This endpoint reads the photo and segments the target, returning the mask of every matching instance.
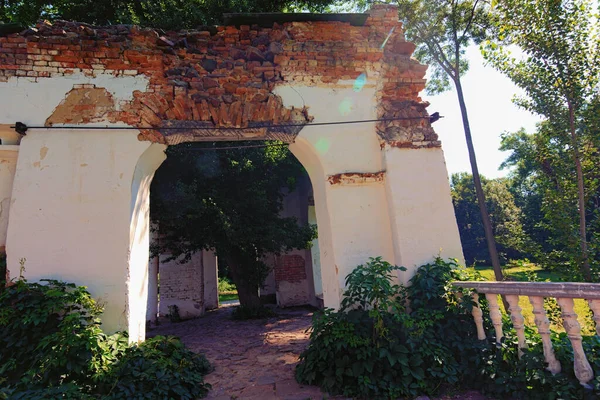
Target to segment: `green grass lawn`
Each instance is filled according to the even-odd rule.
[[[219,293],[219,301],[220,303],[225,301],[238,300],[239,298],[236,290],[235,292]]]
[[[543,270],[541,267],[534,264],[526,264],[522,266],[515,266],[503,269],[505,276],[517,281],[528,281],[527,273],[535,272],[540,280],[556,281],[560,281],[560,275],[554,272]],[[575,299],[575,311],[578,316],[578,320],[582,327],[582,333],[586,335],[591,335],[595,334],[595,327],[588,304],[584,299]],[[519,303],[527,325],[535,326],[534,320],[534,316],[532,312],[533,308],[527,296],[520,296]],[[495,280],[493,270],[491,266],[478,266],[474,268],[487,280]],[[553,322],[560,322],[560,318],[555,319],[559,321],[552,321],[551,317],[552,329],[559,331],[565,331],[560,323]],[[499,303],[503,309],[502,303]]]

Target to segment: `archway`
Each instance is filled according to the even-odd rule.
[[[290,143],[290,149],[308,170],[315,194],[316,216],[320,230],[320,249],[325,307],[338,307],[346,273],[372,256],[379,256],[409,269],[398,278],[406,281],[417,266],[438,256],[462,258],[442,150],[419,94],[424,87],[425,66],[410,58],[415,46],[405,40],[395,6],[378,4],[359,18],[316,16],[314,21],[291,22],[265,27],[251,25],[219,27],[216,33],[207,30],[159,35],[155,30],[121,26],[97,27],[91,30],[73,22],[58,22],[51,28],[41,25],[35,35],[16,34],[0,40],[3,57],[0,62],[0,124],[7,128],[18,122],[21,139],[15,170],[0,177],[13,185],[1,184],[0,199],[10,198],[6,245],[8,266],[15,276],[21,258],[26,258],[27,279],[58,278],[89,286],[91,293],[105,303],[104,325],[107,330],[129,329],[131,340],[143,340],[147,289],[148,185],[167,145],[199,140],[275,139]]]

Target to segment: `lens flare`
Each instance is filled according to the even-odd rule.
[[[353,100],[349,97],[347,97],[339,104],[338,109],[339,113],[343,116],[349,115],[352,111],[353,107]]]
[[[389,39],[393,33],[395,29],[395,27],[392,27],[386,38],[382,44],[380,48],[383,49]]]
[[[360,92],[366,83],[367,81],[367,77],[365,73],[361,73],[356,79],[353,86],[353,90],[356,92]]]
[[[327,138],[323,137],[319,138],[315,144],[315,147],[317,151],[321,154],[326,154],[329,149],[331,145],[331,141]]]

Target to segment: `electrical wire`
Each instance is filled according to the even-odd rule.
[[[204,148],[205,147],[195,147],[197,148],[191,147],[186,149],[186,151],[190,150],[195,151],[202,151],[225,150],[238,149],[255,148],[278,147],[288,146],[293,143],[271,143],[273,144],[253,145],[241,146],[219,147],[211,147],[213,148],[208,147]]]
[[[435,113],[430,116],[408,117],[401,117],[344,121],[322,122],[300,124],[281,124],[275,125],[267,124],[255,126],[243,127],[204,127],[200,126],[196,127],[191,126],[183,127],[140,127],[118,126],[28,126],[24,123],[18,122],[10,128],[16,129],[19,132],[21,130],[25,131],[29,129],[53,129],[76,130],[158,130],[162,131],[167,130],[190,130],[197,129],[222,130],[232,131],[233,130],[244,130],[266,128],[281,128],[340,125],[380,122],[388,122],[402,120],[411,120],[428,119],[433,122],[441,117]]]

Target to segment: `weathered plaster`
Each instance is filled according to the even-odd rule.
[[[461,244],[452,203],[446,167],[442,150],[438,148],[410,149],[386,148],[383,153],[387,172],[385,183],[387,202],[390,212],[393,237],[395,259],[397,264],[405,266],[408,270],[400,276],[404,283],[413,275],[417,267],[432,260],[434,256],[457,258],[464,262]]]
[[[219,304],[218,293],[218,264],[216,254],[211,251],[203,251],[204,282],[204,306],[206,310],[218,308]]]
[[[57,106],[62,102],[75,85],[93,85],[97,88],[104,88],[111,94],[115,102],[115,106],[118,110],[121,104],[131,101],[133,97],[133,92],[147,89],[148,79],[144,75],[116,77],[111,74],[99,74],[95,76],[87,76],[81,73],[68,76],[58,76],[51,79],[16,77],[11,77],[5,82],[0,81],[0,92],[7,94],[0,96],[0,123],[9,123],[13,124],[18,121],[23,122],[31,126],[43,126],[47,118],[52,115]],[[107,125],[108,121],[103,121],[102,125]]]
[[[19,146],[13,145],[0,145],[0,250],[4,251],[6,244],[6,239],[8,227],[9,214],[12,195],[12,190],[16,168]]]
[[[167,261],[169,255],[161,255],[160,272],[160,293],[159,314],[166,317],[170,312],[169,307],[174,305],[178,307],[180,317],[185,319],[198,317],[204,314],[204,276],[203,255],[201,251],[191,255],[191,259],[187,262],[182,263],[180,259]]]
[[[269,29],[220,27],[215,35],[205,30],[170,34],[169,39],[160,39],[154,30],[120,26],[81,30],[77,23],[59,22],[61,30],[42,26],[36,35],[0,37],[0,124],[7,125],[20,121],[30,125],[54,124],[121,125],[136,127],[141,130],[54,130],[30,129],[21,141],[13,187],[7,239],[8,266],[15,269],[20,258],[25,256],[28,279],[58,278],[89,286],[92,294],[107,303],[103,321],[108,331],[129,328],[132,340],[143,339],[148,282],[148,187],[164,149],[150,144],[197,140],[239,140],[248,136],[230,128],[253,126],[250,136],[275,137],[292,142],[290,148],[307,170],[314,190],[324,306],[338,308],[346,274],[375,255],[413,269],[437,255],[458,257],[462,255],[440,143],[430,125],[425,105],[417,95],[424,87],[425,66],[410,58],[415,46],[406,42],[394,6],[374,5],[364,27],[351,27],[337,22],[289,23]],[[338,125],[267,128],[252,124],[347,122],[399,117],[409,119]],[[86,96],[105,102],[99,110]],[[181,131],[165,131],[164,127],[186,128]],[[0,196],[5,181],[0,172]]]
[[[151,144],[140,157],[135,169],[131,185],[130,228],[129,256],[127,272],[127,316],[129,336],[130,341],[135,342],[143,341],[145,337],[146,313],[148,298],[148,270],[150,227],[150,206],[149,202],[150,186],[155,171],[166,158],[165,151],[167,146],[158,144]]]
[[[136,167],[143,153],[152,145],[148,142],[140,142],[132,132],[95,130],[86,132],[59,129],[51,131],[32,130],[21,142],[12,194],[7,242],[8,268],[18,268],[20,258],[26,258],[26,278],[33,281],[45,278],[61,279],[88,286],[93,296],[106,306],[102,325],[110,332],[130,328],[127,317],[128,289],[127,275],[130,262],[135,257],[130,254],[132,217],[132,184]],[[143,296],[140,286],[130,295]],[[145,255],[144,266],[149,258]]]
[[[312,241],[311,251],[312,265],[312,269],[314,286],[315,296],[322,299],[323,295],[323,287],[321,275],[321,270],[320,253],[319,242],[318,238]],[[317,225],[316,211],[314,206],[310,205],[308,211],[308,218],[309,224],[313,225]]]

